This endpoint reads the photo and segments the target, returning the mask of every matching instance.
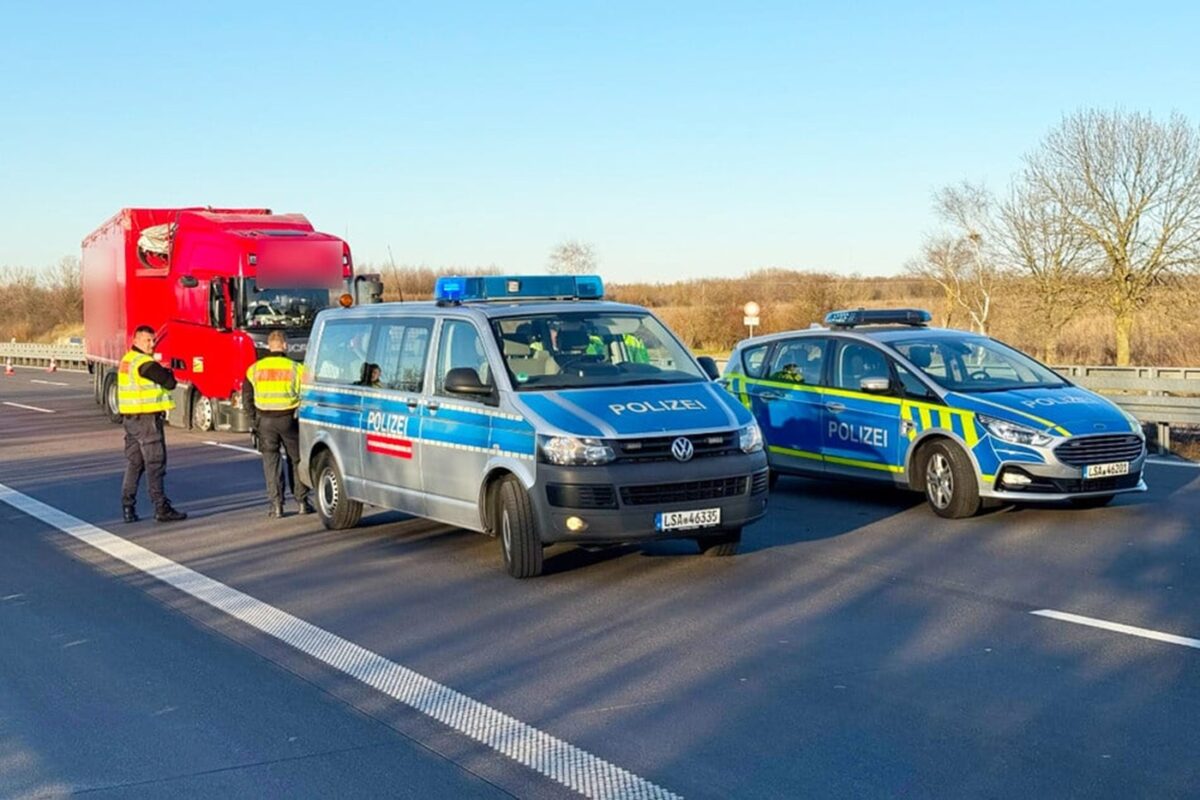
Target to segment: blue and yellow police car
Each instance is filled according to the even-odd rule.
[[[941,517],[960,518],[976,514],[983,499],[1010,502],[1069,501],[1078,506],[1100,506],[1120,493],[1144,491],[1145,438],[1139,422],[1110,401],[1073,383],[1026,355],[991,338],[957,330],[929,328],[930,313],[912,309],[860,310],[830,312],[823,327],[753,338],[737,345],[720,381],[760,421],[774,478],[780,473],[880,480],[924,492],[932,509]]]
[[[340,529],[357,525],[366,503],[497,536],[507,572],[518,578],[541,573],[544,545],[551,543],[606,544],[689,537],[708,555],[734,555],[744,526],[766,513],[768,470],[760,429],[749,411],[718,386],[716,363],[694,357],[647,309],[603,300],[603,283],[595,276],[487,276],[439,279],[434,302],[389,303],[323,311],[317,316],[307,354],[300,410],[300,479],[314,488],[318,513],[327,528]]]

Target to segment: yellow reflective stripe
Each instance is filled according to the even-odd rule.
[[[877,395],[868,393],[842,389],[825,387],[821,387],[818,391],[822,394],[832,396],[864,400],[892,405],[900,405],[904,402],[901,398]]]
[[[772,445],[767,448],[771,452],[819,461],[824,460],[824,458],[821,454],[779,446]]]
[[[122,359],[118,372],[117,400],[119,413],[126,414],[154,413],[174,409],[174,403],[168,391],[152,381],[142,377],[139,372],[143,365],[154,360],[150,356],[131,350]]]
[[[967,411],[959,411],[958,414],[962,422],[964,439],[969,448],[974,448],[979,441],[979,437],[975,427],[974,413]]]
[[[904,467],[841,457],[837,456],[824,455],[817,453],[778,446],[769,446],[768,450],[775,453],[841,465],[851,466],[895,473],[904,473]]]

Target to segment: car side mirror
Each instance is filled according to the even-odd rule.
[[[720,371],[714,359],[709,356],[698,356],[697,361],[703,370],[711,380],[717,380],[720,376]]]
[[[882,394],[887,393],[892,389],[892,384],[890,378],[863,378],[860,382],[860,390],[865,393],[876,394]]]
[[[454,368],[447,373],[444,383],[444,389],[449,393],[474,396],[485,400],[490,399],[494,396],[495,388],[492,384],[486,384],[480,381],[477,371],[470,368]]]
[[[185,288],[195,288],[199,286],[199,281],[194,275],[183,275],[179,281],[180,285]]]

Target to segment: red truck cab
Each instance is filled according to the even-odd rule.
[[[311,325],[318,311],[334,303],[350,304],[358,293],[377,301],[379,282],[355,280],[349,245],[338,237],[316,231],[302,214],[273,214],[267,209],[220,209],[196,207],[172,209],[123,208],[82,242],[85,344],[96,399],[115,422],[120,419],[116,405],[116,369],[137,326],[148,325],[156,329],[154,359],[173,370],[179,384],[173,393],[175,408],[168,416],[169,424],[203,430],[247,430],[248,422],[242,390],[246,368],[265,353],[268,332],[282,328],[288,336],[290,356],[302,362]]]

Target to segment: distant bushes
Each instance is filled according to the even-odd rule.
[[[51,269],[39,272],[31,270],[6,267],[0,269],[0,341],[40,341],[53,338],[65,329],[70,329],[75,334],[82,325],[82,294],[78,259],[69,257],[61,260]]]

